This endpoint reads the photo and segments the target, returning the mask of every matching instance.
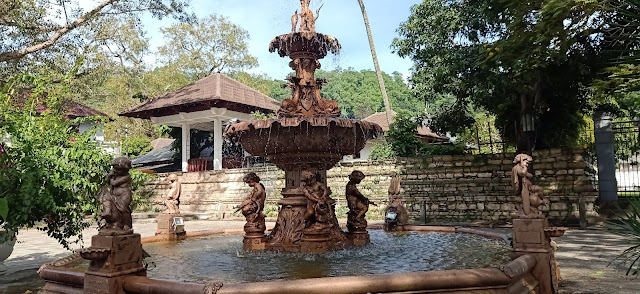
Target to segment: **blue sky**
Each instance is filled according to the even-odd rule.
[[[274,78],[283,78],[289,73],[288,60],[281,58],[275,53],[268,53],[268,44],[275,36],[289,32],[291,27],[291,15],[301,6],[298,0],[192,0],[191,9],[199,17],[215,14],[226,16],[229,20],[247,30],[250,34],[249,53],[258,58],[259,66],[249,71],[253,73],[265,73]],[[328,55],[322,62],[323,69],[330,70],[338,67],[345,68],[351,67],[357,70],[374,68],[362,15],[357,0],[312,0],[311,7],[314,12],[323,4],[316,26],[318,32],[334,36],[341,42],[343,49],[339,56]],[[396,30],[401,22],[406,21],[410,13],[410,7],[421,2],[423,0],[364,0],[367,10],[379,60],[382,70],[389,73],[397,71],[406,76],[413,63],[409,60],[400,58],[390,50],[390,44],[397,35]],[[156,48],[162,44],[162,35],[159,28],[172,24],[167,18],[161,21],[149,19],[145,22],[152,49]]]

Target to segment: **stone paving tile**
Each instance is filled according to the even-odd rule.
[[[640,280],[634,277],[625,277],[626,267],[618,264],[610,264],[615,257],[628,247],[628,239],[599,230],[568,230],[564,236],[556,239],[559,248],[556,254],[561,273],[560,293],[565,294],[635,294],[640,293]]]

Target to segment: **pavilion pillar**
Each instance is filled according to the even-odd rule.
[[[182,124],[182,149],[181,147],[182,153],[182,171],[184,172],[188,172],[188,161],[190,158],[190,125],[185,123],[186,124]]]
[[[222,170],[222,150],[223,146],[222,129],[222,119],[215,119],[214,122],[214,157],[213,164],[214,170]]]

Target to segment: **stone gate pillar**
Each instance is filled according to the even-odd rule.
[[[615,148],[614,141],[614,135],[612,125],[612,120],[609,115],[599,111],[595,113],[593,118],[594,122],[594,132],[598,171],[598,179],[599,197],[600,201],[605,202],[618,201],[617,188],[617,183],[615,175],[616,169],[616,162],[614,152]]]

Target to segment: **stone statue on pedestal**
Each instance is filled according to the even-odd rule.
[[[253,172],[251,172],[244,177],[243,181],[253,188],[251,193],[238,207],[242,212],[246,219],[245,231],[249,227],[262,229],[262,233],[265,229],[265,216],[263,212],[266,196],[264,185],[260,183],[260,179],[258,175]]]
[[[100,216],[104,222],[100,227],[100,232],[106,234],[130,234],[132,231],[132,220],[130,204],[132,200],[131,181],[131,177],[129,173],[131,166],[131,161],[125,157],[115,158],[112,164],[112,170],[107,176],[107,182],[109,186],[109,191],[101,195],[102,212]]]
[[[360,171],[354,170],[349,177],[349,181],[346,186],[346,197],[349,210],[348,214],[347,227],[349,231],[365,230],[367,226],[367,222],[365,216],[369,208],[369,205],[377,205],[372,202],[359,191],[357,187],[366,176]]]
[[[404,225],[408,225],[408,211],[404,205],[404,200],[402,195],[402,191],[400,183],[400,179],[396,172],[391,173],[391,178],[390,185],[388,190],[389,200],[389,204],[385,211],[385,230],[404,230]]]
[[[180,214],[179,205],[180,201],[181,189],[181,184],[178,180],[177,174],[170,174],[168,177],[169,184],[169,188],[164,204],[166,206],[166,210],[162,213],[175,214]]]
[[[533,175],[528,172],[529,163],[533,161],[532,157],[526,154],[519,154],[513,159],[514,166],[512,169],[512,182],[515,194],[522,197],[522,207],[519,209],[518,214],[530,217],[539,217],[543,215],[539,210],[539,206],[548,203],[544,196],[540,187],[532,184]]]

